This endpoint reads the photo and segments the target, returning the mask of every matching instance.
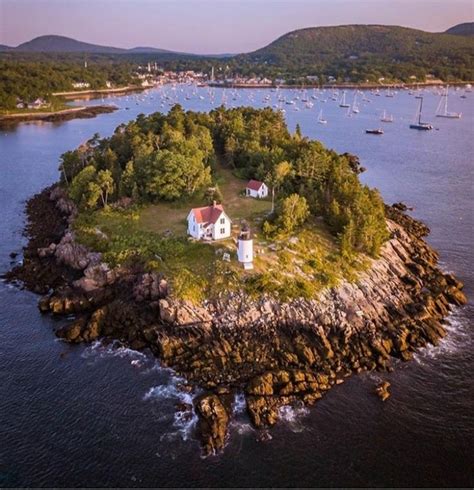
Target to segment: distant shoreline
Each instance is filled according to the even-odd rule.
[[[52,93],[53,96],[62,97],[69,99],[83,98],[85,97],[106,94],[120,94],[129,92],[142,91],[153,87],[129,86],[114,88],[106,89],[96,89],[77,91],[72,91],[58,92]]]
[[[57,111],[49,112],[41,112],[19,113],[3,115],[0,116],[0,127],[16,124],[20,122],[35,121],[44,121],[48,122],[63,121],[78,118],[91,118],[103,113],[110,113],[119,109],[115,106],[109,105],[99,105],[97,106],[88,106],[74,107]]]
[[[451,86],[461,86],[470,84],[474,84],[474,81],[461,81],[446,83],[447,82],[435,81],[437,82],[404,83],[400,82],[396,83],[383,85],[374,83],[372,84],[341,83],[327,84],[298,84],[293,85],[289,84],[254,84],[232,83],[223,84],[215,83],[209,83],[208,86],[212,87],[231,88],[264,89],[274,88],[293,89],[360,89],[364,90],[398,88],[418,88],[450,85]]]

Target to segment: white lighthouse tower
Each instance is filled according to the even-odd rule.
[[[238,238],[238,261],[243,264],[244,269],[248,270],[253,269],[253,240],[251,236],[250,228],[246,222],[243,222],[240,234]]]

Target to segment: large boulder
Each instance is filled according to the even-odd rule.
[[[101,254],[91,252],[84,246],[75,242],[74,234],[72,232],[68,232],[63,237],[59,243],[57,244],[54,252],[57,262],[77,270],[84,270],[89,266],[99,264],[100,262]]]
[[[198,305],[196,305],[188,301],[179,301],[168,298],[159,300],[159,310],[160,318],[165,324],[181,326],[186,326],[197,325],[207,327],[211,326],[213,318],[207,309]]]
[[[198,429],[205,454],[208,455],[215,454],[224,448],[226,439],[229,416],[226,409],[219,396],[212,394],[206,394],[198,397],[195,401],[195,409],[199,418]]]

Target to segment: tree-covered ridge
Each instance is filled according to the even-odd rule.
[[[352,81],[376,81],[380,76],[396,80],[408,80],[413,74],[419,81],[423,80],[426,74],[431,73],[445,81],[452,77],[465,80],[473,80],[474,43],[472,39],[440,33],[431,33],[403,27],[375,25],[348,25],[344,26],[307,28],[287,33],[269,45],[252,53],[241,56],[242,61],[252,62],[256,65],[266,64],[290,73],[303,75],[308,74],[331,76],[341,79],[348,78]]]
[[[107,80],[117,86],[123,86],[133,81],[133,64],[120,60],[111,60],[101,59],[97,62],[88,59],[88,68],[84,68],[84,57],[78,57],[69,60],[65,59],[56,60],[45,57],[37,60],[30,58],[25,59],[13,57],[0,59],[0,109],[15,109],[18,98],[29,103],[39,97],[50,99],[52,92],[71,91],[73,82],[84,82],[89,83],[91,89],[98,89],[106,87]]]
[[[111,203],[130,199],[139,204],[157,203],[167,201],[185,201],[197,195],[209,200],[219,198],[215,175],[216,162],[225,163],[238,177],[263,179],[268,183],[275,198],[275,209],[263,224],[263,232],[269,236],[293,232],[296,227],[311,219],[322,217],[334,234],[340,238],[343,254],[358,251],[376,255],[387,236],[383,203],[378,193],[361,184],[350,158],[325,149],[320,143],[303,137],[299,131],[291,135],[281,113],[268,109],[239,108],[235,109],[219,108],[209,113],[184,112],[177,104],[165,115],[158,113],[147,116],[141,115],[135,120],[119,126],[110,138],[100,139],[97,135],[79,148],[63,154],[60,168],[63,182],[68,186],[70,195],[82,209],[94,209]]]
[[[462,23],[454,26],[445,31],[446,34],[450,34],[464,36],[474,36],[474,22],[468,22],[466,23]]]

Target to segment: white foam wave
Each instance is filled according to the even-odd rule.
[[[244,435],[254,433],[256,432],[256,430],[249,421],[241,421],[233,419],[230,424],[229,427],[231,432],[235,432],[240,435]]]
[[[309,409],[303,405],[291,406],[287,405],[279,408],[279,416],[280,420],[286,423],[289,427],[292,432],[302,432],[305,428],[302,419],[309,414]]]
[[[233,414],[234,416],[239,415],[245,413],[246,409],[246,402],[245,395],[242,393],[237,393],[234,398],[234,401],[232,405]]]
[[[182,389],[181,385],[185,383],[184,379],[177,377],[170,377],[167,383],[152,387],[144,394],[143,401],[151,401],[155,402],[170,401],[176,404],[185,404],[191,406],[189,410],[180,411],[176,411],[173,416],[172,427],[177,430],[164,433],[159,440],[174,441],[179,438],[183,441],[192,440],[198,418],[192,407],[194,398],[200,393],[194,389],[190,391]]]
[[[434,359],[448,355],[449,356],[455,355],[463,351],[467,348],[473,348],[470,342],[469,321],[462,310],[457,309],[448,317],[448,323],[444,325],[448,335],[441,339],[438,346],[428,345],[415,354],[414,358],[419,364],[424,365],[424,361],[430,359]]]
[[[134,361],[145,362],[147,358],[146,354],[129,348],[122,345],[116,341],[106,345],[99,341],[95,341],[83,351],[81,356],[86,359],[91,358],[97,358],[101,359],[113,357],[117,357],[127,359]],[[137,363],[133,364],[137,366]]]
[[[175,380],[173,380],[170,384],[160,385],[150,388],[143,398],[145,401],[152,400],[158,400],[169,399],[174,400],[177,402],[192,404],[194,394],[192,393],[185,392],[179,389]]]

